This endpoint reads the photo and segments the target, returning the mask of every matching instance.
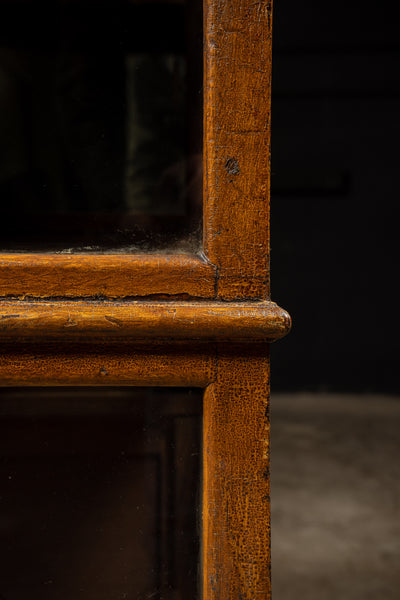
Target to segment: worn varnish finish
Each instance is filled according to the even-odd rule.
[[[248,349],[218,347],[216,380],[206,388],[204,400],[204,417],[203,450],[204,459],[203,500],[203,579],[204,597],[208,600],[250,600],[270,598],[270,566],[269,479],[269,368],[268,347],[254,345]]]
[[[217,269],[217,296],[225,299],[248,298],[267,298],[269,293],[269,244],[268,217],[270,148],[271,17],[271,1],[236,0],[231,3],[224,0],[207,0],[205,6],[205,135],[204,139],[205,167],[205,205],[204,252]]]
[[[56,340],[63,342],[70,340],[84,340],[91,343],[95,340],[105,341],[150,339],[220,341],[273,341],[285,335],[290,327],[290,316],[273,302],[232,303],[212,302],[82,302],[0,302],[0,335],[3,340],[26,340],[33,339],[37,341]]]
[[[271,0],[204,0],[204,240],[202,256],[174,255],[44,255],[2,254],[0,258],[0,384],[4,385],[127,385],[196,386],[205,388],[203,446],[203,600],[270,600],[269,551],[269,436],[268,403],[269,367],[267,342],[279,338],[290,330],[288,314],[269,301],[269,191],[271,39]]]
[[[254,2],[249,0],[206,0],[204,7],[205,40],[204,107],[204,257],[180,255],[115,255],[111,256],[77,255],[0,255],[0,296],[51,298],[56,297],[85,297],[98,296],[110,298],[160,295],[226,299],[267,299],[269,295],[269,219],[270,117],[271,38],[272,5],[270,0]]]
[[[154,295],[210,298],[214,297],[215,283],[215,268],[205,260],[197,256],[175,255],[168,256],[162,255],[97,255],[3,254],[0,258],[0,297],[60,298],[89,297],[119,298],[124,297],[145,297]]]
[[[109,386],[171,386],[204,387],[215,378],[216,359],[214,347],[208,344],[200,346],[183,344],[153,344],[109,344],[95,343],[90,346],[73,343],[64,345],[47,343],[43,344],[15,344],[11,346],[0,345],[0,380],[2,386]]]

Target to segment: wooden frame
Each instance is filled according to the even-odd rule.
[[[269,555],[269,440],[268,395],[269,373],[268,343],[288,333],[291,318],[269,298],[269,176],[271,44],[271,2],[205,0],[204,7],[204,225],[203,254],[198,256],[176,255],[36,255],[6,254],[0,256],[0,385],[127,385],[196,386],[204,388],[203,485],[203,600],[270,598]]]

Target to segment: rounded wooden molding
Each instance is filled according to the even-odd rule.
[[[61,343],[69,341],[89,342],[95,339],[105,342],[120,341],[160,340],[234,342],[272,342],[286,335],[290,331],[291,323],[290,315],[273,302],[268,301],[252,302],[222,302],[218,301],[180,302],[157,301],[101,302],[82,301],[70,302],[49,302],[3,301],[0,305],[0,341],[10,341],[14,342],[56,340]]]

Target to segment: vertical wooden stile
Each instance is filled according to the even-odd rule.
[[[223,301],[256,299],[269,299],[270,88],[271,80],[272,4],[270,0],[254,2],[250,0],[206,0],[204,14],[205,59],[204,162],[204,253],[216,269],[216,297]],[[271,596],[270,570],[269,472],[269,349],[267,344],[228,346],[219,344],[216,362],[216,380],[206,388],[204,399],[204,416],[203,561],[203,600],[268,600]]]
[[[258,344],[244,355],[242,349],[219,349],[216,381],[206,388],[204,402],[203,458],[204,462],[203,493],[204,502],[203,509],[203,582],[204,600],[231,600],[236,597],[243,600],[270,599],[270,534],[269,511],[269,406],[268,402],[269,372],[268,348]]]
[[[249,0],[205,0],[205,44],[204,171],[205,175],[204,210],[204,251],[210,262],[217,267],[217,296],[225,300],[269,297],[269,204],[271,48],[272,5],[270,0],[253,1]]]

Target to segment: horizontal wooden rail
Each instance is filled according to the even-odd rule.
[[[195,302],[142,302],[138,301],[120,302],[32,302],[15,300],[0,302],[0,341],[16,341],[14,342],[56,340],[61,343],[65,341],[89,342],[97,339],[103,342],[148,340],[207,341],[225,342],[234,341],[246,341],[271,342],[286,335],[290,329],[290,316],[273,302],[244,302],[240,303],[211,301]]]
[[[142,343],[138,345],[118,344],[107,346],[100,343],[86,345],[70,343],[61,345],[57,342],[40,344],[0,344],[0,386],[164,386],[205,387],[215,379],[216,358],[214,345],[197,344],[150,344]]]
[[[70,254],[66,255],[44,254],[0,254],[0,296],[47,298],[65,297],[70,298],[95,296],[109,298],[139,297],[155,295],[211,298],[215,297],[215,268],[199,256],[180,255],[110,255]]]

